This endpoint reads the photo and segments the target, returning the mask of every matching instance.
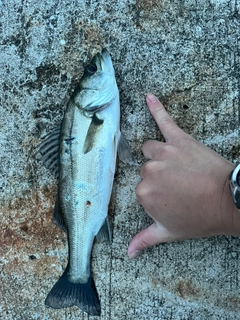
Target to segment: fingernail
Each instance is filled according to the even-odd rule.
[[[137,250],[135,250],[129,253],[129,258],[132,259],[138,256],[139,255],[141,251]]]
[[[147,95],[147,99],[152,103],[153,103],[157,102],[157,98],[151,93],[148,93]]]

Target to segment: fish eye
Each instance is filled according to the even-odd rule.
[[[90,65],[86,67],[86,71],[89,75],[93,75],[97,70],[97,66],[95,65]]]

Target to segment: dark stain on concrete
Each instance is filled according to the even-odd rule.
[[[191,280],[186,280],[182,279],[181,281],[180,279],[176,285],[176,291],[181,298],[183,299],[187,299],[192,298],[190,299],[197,298],[200,292],[200,291],[194,284]]]
[[[0,241],[0,246],[6,254],[10,248],[16,251],[28,247],[28,250],[38,250],[43,251],[52,246],[54,242],[61,241],[64,237],[63,232],[52,223],[52,214],[55,201],[52,194],[54,189],[53,190],[46,188],[41,196],[41,198],[36,194],[31,195],[27,200],[24,196],[13,201],[3,208],[2,212],[12,212],[12,217],[6,214],[6,222],[1,224]],[[27,210],[29,213],[26,218],[24,214]],[[46,203],[49,203],[48,208],[46,208]]]

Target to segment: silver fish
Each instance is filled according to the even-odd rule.
[[[101,309],[97,291],[91,274],[90,261],[92,248],[95,237],[99,241],[111,241],[110,230],[107,215],[115,169],[117,149],[120,160],[132,164],[136,164],[126,139],[120,134],[120,110],[119,95],[112,63],[108,50],[104,49],[97,54],[86,68],[78,86],[69,101],[60,127],[52,131],[39,146],[37,152],[47,168],[59,177],[58,193],[52,221],[67,233],[68,243],[68,264],[63,274],[49,293],[45,301],[46,305],[56,309],[75,305],[91,315],[100,315]]]

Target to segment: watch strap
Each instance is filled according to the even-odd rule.
[[[230,188],[233,199],[237,208],[240,209],[240,163],[237,163],[235,168],[232,172],[230,178]]]

